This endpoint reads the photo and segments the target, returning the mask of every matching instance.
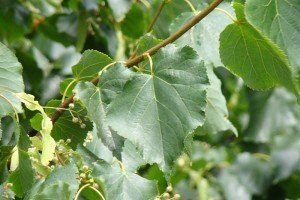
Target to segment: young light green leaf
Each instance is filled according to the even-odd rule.
[[[230,4],[230,3],[225,2],[219,5],[217,9],[213,11],[199,23],[192,28],[175,42],[176,45],[183,46],[188,45],[195,49],[200,57],[208,64],[212,63],[215,67],[223,66],[219,54],[219,37],[220,33],[224,30],[226,26],[230,24],[233,21],[224,12],[228,13],[234,17],[235,16],[234,11]],[[193,12],[185,12],[178,16],[173,22],[170,26],[170,33],[174,33],[176,31],[181,27],[190,19],[195,15]]]
[[[14,114],[18,113],[22,111],[21,103],[19,99],[15,97],[13,93],[24,92],[24,86],[22,76],[22,66],[18,61],[15,55],[4,45],[0,41],[0,98],[0,117],[10,114]]]
[[[143,151],[144,157],[150,163],[158,163],[165,173],[170,170],[173,163],[185,148],[184,142],[189,135],[194,129],[203,124],[204,120],[204,112],[206,104],[206,88],[208,81],[204,65],[199,59],[195,51],[191,47],[178,48],[173,45],[170,45],[160,50],[152,59],[154,66],[148,66],[144,73],[138,73],[124,86],[124,92],[118,95],[108,108],[107,118],[108,122],[117,133],[133,142]]]
[[[24,103],[27,108],[34,111],[36,110],[38,111],[42,114],[43,118],[40,132],[42,136],[43,148],[41,158],[41,163],[44,165],[48,165],[49,163],[53,158],[56,144],[54,139],[52,138],[50,134],[53,127],[51,119],[48,117],[43,108],[38,102],[34,100],[34,96],[24,93],[17,93],[16,96]]]
[[[243,78],[243,79],[248,86],[254,89],[263,90],[268,89],[277,85],[283,85],[298,96],[299,96],[299,91],[294,81],[294,76],[285,56],[276,45],[264,37],[254,28],[247,22],[244,16],[244,5],[235,2],[235,8],[238,21],[226,27],[226,29],[221,33],[220,40],[220,54],[222,61],[231,72]]]
[[[284,51],[288,58],[291,65],[297,73],[298,79],[300,76],[300,23],[300,1],[298,0],[247,0],[245,8],[245,13],[248,21],[261,32],[275,43]]]

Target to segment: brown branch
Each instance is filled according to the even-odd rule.
[[[145,59],[145,54],[153,55],[154,54],[160,49],[165,46],[175,41],[190,29],[198,23],[211,12],[224,0],[215,0],[211,5],[201,12],[195,16],[184,25],[176,32],[166,39],[157,45],[144,52],[143,54],[128,60],[126,63],[126,67],[131,67],[141,62]],[[53,115],[51,119],[53,124],[54,124],[61,115],[63,111],[62,107],[63,108],[67,108],[71,102],[72,103],[74,100],[74,95],[73,95],[67,99],[58,107],[56,112]],[[100,79],[96,78],[91,81],[91,82],[96,85]]]
[[[211,5],[201,12],[195,16],[189,21],[184,25],[176,32],[163,41],[157,45],[151,48],[142,54],[127,61],[126,64],[127,67],[131,67],[141,62],[145,59],[144,54],[149,54],[150,56],[154,54],[160,49],[165,46],[175,41],[190,29],[198,23],[211,12],[224,0],[215,0]]]

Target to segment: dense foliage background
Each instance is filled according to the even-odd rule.
[[[104,88],[102,92],[90,83],[100,69],[93,72],[85,69],[89,66],[101,65],[106,67],[114,61],[124,61],[143,52],[172,34],[199,11],[207,7],[213,1],[205,0],[167,0],[152,29],[147,30],[163,0],[0,0],[0,107],[1,126],[0,135],[0,199],[100,199],[101,194],[107,199],[243,199],[300,199],[300,108],[297,102],[298,91],[291,82],[293,76],[285,67],[290,64],[294,71],[299,72],[300,32],[300,0],[252,0],[231,2],[225,1],[216,9],[179,39],[139,65],[127,70],[121,62],[102,72],[98,87]],[[199,104],[193,111],[202,111],[197,116],[201,125],[194,132],[194,142],[186,141],[189,147],[177,147],[170,128],[168,133],[169,149],[158,150],[159,141],[154,138],[132,135],[136,130],[135,112],[130,116],[121,115],[119,110],[129,109],[127,102],[137,101],[129,95],[132,90],[122,88],[134,73],[153,73],[152,68],[169,70],[169,66],[181,70],[191,65],[190,75],[169,79],[174,82],[195,81],[195,93],[188,94],[191,87],[178,89],[187,99],[187,106],[194,106],[190,101],[199,100]],[[72,91],[76,93],[76,101],[72,103],[52,127],[50,117],[61,102],[72,95]],[[97,135],[102,126],[102,117],[106,115],[104,108],[109,105],[108,121],[115,130],[108,128],[102,131],[111,133],[113,140]],[[153,84],[161,89],[157,97],[163,102],[176,97],[157,80]],[[137,90],[149,74],[136,76],[131,86]],[[42,107],[32,101],[32,97],[19,92],[17,97],[5,91],[23,92],[24,88],[27,94],[32,94]],[[142,117],[144,124],[151,126],[154,114]],[[166,116],[176,130],[180,129],[177,119]],[[134,144],[144,140],[152,141],[145,147]],[[187,120],[182,126],[187,130],[194,126]],[[185,109],[177,112],[181,124]],[[4,97],[12,101],[15,108],[11,111],[11,106]],[[5,69],[8,65],[14,68],[9,74]],[[23,108],[16,102],[21,100],[28,109]],[[184,150],[186,151],[173,163],[173,159]],[[197,70],[198,65],[205,66],[206,70]],[[148,128],[148,135],[154,134],[155,130]],[[161,161],[160,154],[170,156]],[[144,99],[150,93],[142,90]],[[52,137],[45,136],[50,128]],[[176,104],[170,106],[176,113]],[[162,78],[168,79],[167,74],[161,74]],[[254,67],[253,72],[246,66]],[[22,77],[18,73],[22,67]],[[20,113],[17,120],[15,112]],[[146,152],[151,155],[147,160]]]

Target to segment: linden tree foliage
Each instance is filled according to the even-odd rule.
[[[2,0],[0,8],[0,199],[118,200],[241,199],[299,199],[300,171],[300,80],[300,2],[295,0],[83,0]]]

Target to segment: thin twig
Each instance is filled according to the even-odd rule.
[[[145,56],[143,55],[148,55],[150,56],[154,54],[160,49],[165,46],[175,41],[176,40],[189,30],[198,23],[211,12],[224,0],[215,0],[211,5],[201,12],[193,17],[193,18],[184,25],[176,32],[166,39],[157,45],[151,48],[142,54],[133,58],[128,60],[125,64],[129,68],[145,60]],[[73,95],[67,99],[58,107],[56,112],[53,115],[51,119],[53,124],[54,124],[61,115],[63,111],[63,109],[68,107],[68,105],[74,101],[74,95]],[[96,77],[91,82],[96,85],[98,84],[99,79],[100,78]]]
[[[149,53],[150,56],[154,54],[160,49],[165,46],[175,41],[190,29],[198,23],[211,12],[224,0],[215,0],[211,5],[201,12],[195,16],[189,21],[184,25],[176,32],[166,39],[157,45],[151,48],[142,54],[127,61],[126,65],[127,67],[131,67],[143,61],[146,58],[143,56],[145,53]]]
[[[151,22],[146,31],[147,33],[151,31],[158,18],[161,13],[161,10],[162,12],[164,6],[165,6],[166,3],[167,5],[167,0],[162,0],[162,1],[159,6],[152,21]]]

